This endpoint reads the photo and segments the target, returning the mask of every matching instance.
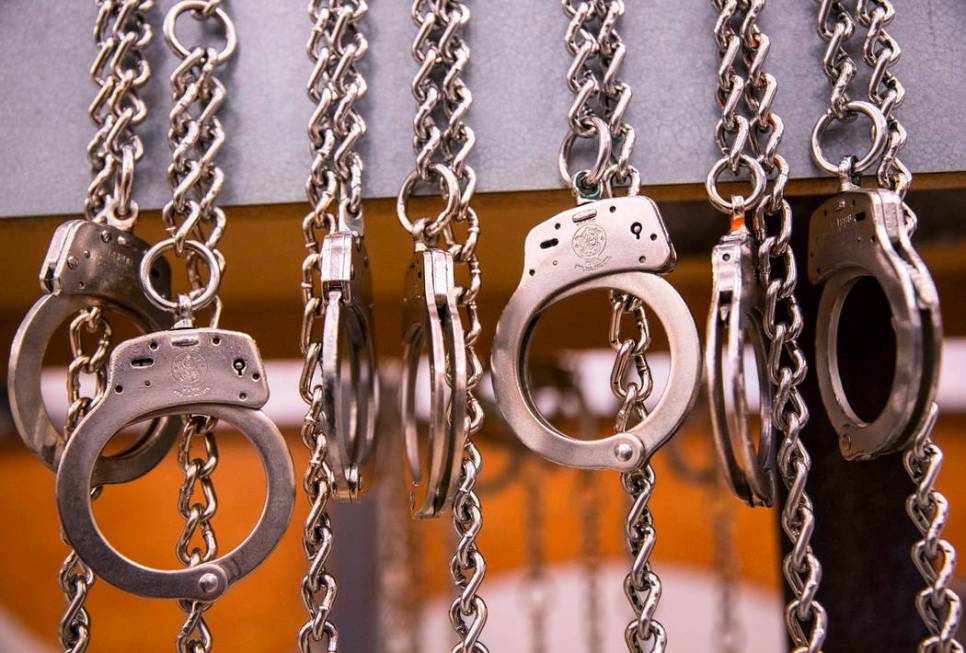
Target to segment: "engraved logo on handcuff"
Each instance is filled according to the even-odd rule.
[[[183,385],[178,388],[174,388],[174,392],[180,396],[199,396],[210,392],[210,387],[201,385],[207,375],[208,369],[207,362],[201,357],[190,352],[186,352],[176,357],[171,366],[171,373],[174,379]]]
[[[587,272],[591,272],[601,268],[610,260],[610,256],[601,256],[607,246],[607,238],[605,230],[594,222],[582,226],[575,234],[572,241],[572,247],[575,254],[586,261],[575,264],[575,268]]]

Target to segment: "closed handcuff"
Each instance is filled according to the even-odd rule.
[[[573,468],[618,470],[633,504],[625,526],[628,547],[634,560],[623,587],[635,614],[623,633],[629,650],[666,650],[667,634],[654,615],[661,595],[660,580],[650,567],[649,557],[654,544],[653,518],[647,506],[655,483],[649,459],[679,428],[695,400],[700,379],[701,352],[695,324],[683,299],[660,275],[671,271],[677,259],[655,202],[638,194],[639,174],[629,161],[635,138],[634,129],[622,119],[630,98],[630,86],[617,78],[625,50],[616,28],[625,8],[621,2],[564,2],[562,7],[570,23],[564,41],[574,60],[566,78],[575,99],[568,113],[570,128],[561,145],[557,163],[562,178],[576,196],[578,205],[532,227],[525,240],[523,274],[496,327],[491,356],[494,393],[504,419],[524,445],[550,461]],[[594,288],[611,290],[611,345],[617,353],[610,386],[621,403],[612,435],[594,441],[581,440],[556,429],[537,408],[527,371],[529,346],[539,317],[553,304]],[[656,405],[649,411],[643,406],[654,385],[645,352],[650,342],[645,303],[664,324],[670,347],[670,371],[666,387]],[[597,142],[594,164],[572,175],[569,168],[577,139]],[[621,318],[628,313],[636,317],[638,332],[633,339],[620,337]],[[613,197],[614,184],[627,185],[627,197]],[[627,383],[624,376],[635,367],[641,380]]]
[[[173,328],[144,335],[119,344],[111,354],[107,376],[107,391],[94,403],[63,450],[57,475],[57,502],[65,535],[82,560],[99,576],[119,588],[141,596],[209,602],[219,597],[228,587],[258,566],[278,543],[288,523],[294,501],[294,472],[285,441],[277,428],[261,410],[268,398],[268,387],[260,355],[253,340],[247,334],[216,328],[194,328],[194,313],[217,301],[224,259],[206,243],[192,238],[193,229],[182,227],[175,236],[161,241],[142,254],[137,274],[143,293],[154,309],[177,317]],[[232,424],[254,444],[266,473],[267,495],[260,519],[248,537],[230,553],[182,570],[167,571],[145,567],[123,556],[107,541],[93,518],[90,491],[100,450],[125,426],[146,419],[190,414],[210,416]],[[156,286],[160,259],[166,250],[184,248],[202,258],[210,274],[206,285],[171,300]],[[203,21],[206,3],[189,0],[174,6],[165,19],[165,35],[174,50],[184,58],[198,54],[182,46],[174,32],[175,20],[186,12]],[[206,56],[216,55],[216,63],[225,63],[236,44],[234,25],[222,8],[216,8],[212,14],[225,30],[229,42],[220,54],[208,49]],[[201,208],[196,200],[185,200],[190,220],[199,220]]]

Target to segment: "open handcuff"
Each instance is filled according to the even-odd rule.
[[[903,199],[888,188],[861,188],[857,176],[872,166],[885,150],[888,127],[879,109],[868,102],[852,101],[846,105],[849,112],[866,114],[872,121],[873,144],[863,158],[846,157],[837,167],[825,158],[819,141],[832,116],[831,110],[818,121],[812,133],[812,155],[822,169],[841,178],[840,192],[820,205],[812,215],[809,225],[808,276],[813,285],[823,284],[817,314],[816,353],[817,379],[824,407],[839,438],[839,450],[847,460],[860,460],[906,449],[917,435],[929,423],[931,408],[935,402],[941,365],[942,327],[938,295],[930,274],[912,244],[904,223]],[[887,402],[878,416],[870,422],[860,418],[850,404],[842,382],[839,364],[838,333],[843,307],[852,288],[861,278],[873,277],[889,302],[896,345],[896,363]]]
[[[496,403],[507,423],[527,447],[554,462],[576,468],[630,471],[638,468],[679,429],[696,396],[700,373],[700,349],[695,324],[681,296],[658,274],[670,271],[676,258],[655,203],[643,196],[633,196],[586,202],[538,224],[526,235],[524,273],[496,327],[491,362]],[[527,352],[539,315],[553,304],[584,291],[601,288],[614,289],[644,300],[664,324],[670,347],[670,375],[663,395],[647,416],[628,430],[594,441],[580,440],[560,432],[543,417],[536,408],[527,373]]]

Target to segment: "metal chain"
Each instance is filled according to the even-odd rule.
[[[87,149],[93,175],[85,197],[85,215],[89,220],[131,230],[138,218],[138,204],[132,199],[135,165],[143,153],[143,145],[135,129],[147,116],[147,108],[138,91],[150,79],[151,70],[142,53],[154,37],[145,15],[153,8],[153,0],[97,0],[98,11],[93,32],[98,53],[89,71],[98,91],[87,113],[98,128]],[[69,439],[83,417],[105,391],[107,362],[111,351],[111,327],[100,307],[91,307],[78,312],[70,324],[69,337],[72,359],[68,367],[67,386],[68,407],[64,430],[65,441]],[[59,582],[68,605],[60,621],[59,640],[64,650],[79,653],[87,650],[90,639],[90,618],[85,606],[86,598],[96,578],[90,568],[80,560],[62,534],[62,539],[69,549],[59,573]],[[96,348],[90,355],[84,351],[83,332],[96,336]],[[94,387],[92,396],[82,393],[82,375],[93,377]],[[92,497],[99,496],[100,488],[93,488]]]
[[[909,496],[906,505],[907,512],[923,537],[912,547],[912,558],[927,586],[916,595],[916,607],[930,635],[920,643],[919,652],[960,653],[965,649],[956,638],[962,610],[960,598],[949,585],[954,576],[956,551],[952,544],[941,537],[948,514],[948,501],[934,486],[941,468],[943,457],[942,450],[932,441],[932,432],[939,411],[934,404],[927,425],[918,434],[913,444],[904,455],[905,468],[917,489]]]
[[[783,563],[784,576],[795,597],[786,606],[785,622],[796,652],[819,653],[825,641],[826,613],[815,597],[821,577],[821,567],[809,543],[814,529],[814,512],[805,488],[811,461],[799,435],[808,419],[808,411],[798,387],[807,374],[807,364],[798,343],[804,321],[794,292],[797,282],[797,269],[791,243],[793,213],[783,193],[788,179],[788,164],[778,151],[784,131],[783,122],[771,108],[777,93],[777,79],[764,71],[771,41],[757,22],[765,7],[765,0],[711,0],[719,15],[714,34],[721,62],[715,94],[723,112],[715,132],[715,140],[725,157],[721,160],[735,173],[743,160],[754,175],[758,166],[765,182],[759,196],[752,198],[733,196],[728,206],[734,219],[743,219],[746,210],[751,211],[753,231],[758,242],[758,274],[765,291],[765,308],[761,327],[767,343],[767,373],[774,392],[772,425],[782,436],[778,454],[778,471],[789,492],[780,519],[792,546]],[[709,175],[709,192],[714,188],[715,175]],[[746,74],[742,79],[739,64]],[[751,119],[739,114],[744,110]]]
[[[928,420],[904,455],[905,468],[916,487],[906,502],[907,512],[923,537],[912,548],[912,559],[927,585],[917,595],[916,606],[930,635],[920,643],[919,650],[946,653],[963,650],[963,646],[955,639],[962,610],[960,598],[949,586],[955,568],[955,548],[941,536],[948,512],[947,499],[934,488],[942,463],[942,451],[931,438],[939,407],[932,405]],[[844,52],[844,42],[854,31],[856,22],[866,28],[862,57],[871,70],[867,99],[882,113],[888,127],[887,144],[876,170],[879,187],[891,190],[904,200],[912,182],[912,174],[898,157],[906,142],[907,134],[895,111],[904,101],[905,89],[892,70],[901,57],[901,48],[885,28],[895,19],[895,8],[889,0],[857,0],[854,18],[843,3],[824,0],[819,2],[819,32],[829,44],[826,59],[840,61],[847,72],[835,80],[835,90],[843,95],[855,72],[855,65]],[[903,201],[903,226],[910,238],[919,222],[911,207]]]
[[[478,217],[470,205],[475,191],[476,174],[466,161],[475,143],[474,131],[464,122],[473,100],[472,95],[461,76],[470,59],[470,51],[463,34],[470,20],[470,8],[459,0],[414,0],[411,5],[411,17],[418,30],[410,51],[419,67],[411,86],[417,107],[413,123],[416,166],[404,182],[398,200],[401,223],[425,247],[446,249],[465,272],[469,282],[456,288],[467,359],[466,399],[466,441],[458,486],[453,501],[453,524],[458,537],[457,550],[450,563],[451,576],[460,593],[450,608],[450,620],[460,640],[452,650],[464,653],[480,653],[488,650],[479,639],[488,614],[486,604],[477,593],[485,574],[485,561],[477,545],[477,536],[482,526],[482,511],[475,487],[483,460],[472,439],[482,428],[484,413],[475,395],[483,373],[483,365],[475,349],[482,330],[476,302],[481,286],[481,272],[476,250],[480,229]],[[406,218],[405,206],[419,183],[435,188],[445,202],[445,209],[434,219],[420,218],[414,222]]]
[[[81,311],[71,322],[69,328],[69,338],[72,360],[68,368],[67,384],[68,408],[64,428],[65,440],[69,440],[80,421],[92,406],[103,394],[106,388],[107,364],[111,349],[111,328],[100,307],[92,307]],[[62,532],[61,537],[69,550],[59,572],[59,581],[67,606],[61,618],[59,630],[59,641],[64,650],[73,653],[82,653],[87,650],[90,640],[90,617],[85,606],[86,599],[95,579],[93,571],[79,558]],[[92,377],[94,386],[92,395],[83,395],[82,374]],[[95,335],[96,345],[93,352],[86,353],[84,347],[84,333]],[[92,489],[92,498],[96,498],[100,493],[100,486]]]
[[[176,549],[179,560],[190,568],[217,558],[218,546],[211,522],[217,510],[217,498],[211,477],[218,463],[218,453],[214,433],[216,419],[202,416],[187,416],[178,449],[178,460],[184,475],[184,481],[179,492],[178,509],[185,521]],[[179,601],[180,606],[188,615],[176,640],[178,653],[209,653],[212,649],[212,636],[203,616],[212,603],[199,601]],[[201,451],[193,454],[192,449],[197,441],[201,442]]]
[[[624,582],[625,594],[636,615],[635,619],[629,622],[625,630],[625,643],[631,653],[663,653],[668,645],[665,630],[655,617],[662,590],[661,581],[650,565],[650,555],[656,543],[656,534],[653,518],[648,506],[656,478],[650,463],[646,462],[641,468],[621,475],[621,483],[631,500],[632,505],[625,522],[625,537],[633,562]],[[611,388],[621,403],[614,424],[615,432],[625,432],[632,423],[644,419],[647,413],[644,403],[653,390],[653,380],[645,353],[651,342],[651,337],[643,303],[640,299],[611,292],[612,316],[610,331],[610,345],[618,352],[611,376]],[[632,337],[620,337],[621,317],[626,314],[634,315],[637,329]],[[637,379],[628,383],[625,379],[629,365],[634,360]]]
[[[164,22],[164,34],[167,45],[182,60],[170,77],[173,105],[168,136],[173,158],[166,175],[173,195],[162,211],[162,219],[170,237],[167,244],[184,264],[191,290],[178,298],[178,326],[189,326],[194,324],[194,301],[208,290],[213,290],[211,326],[217,327],[221,309],[218,288],[225,264],[225,258],[217,248],[226,226],[225,214],[216,202],[224,182],[224,174],[214,161],[225,141],[225,133],[217,116],[226,96],[225,88],[214,74],[226,62],[235,49],[236,37],[233,24],[218,0],[207,2],[185,0],[170,8]],[[218,545],[211,522],[218,507],[212,476],[218,462],[218,452],[215,437],[216,419],[199,415],[186,415],[179,447],[179,462],[185,476],[179,493],[178,508],[185,521],[177,546],[178,558],[190,568],[217,557]],[[212,604],[204,601],[178,601],[187,615],[175,642],[179,653],[209,653],[212,649],[212,636],[204,616]],[[210,47],[185,48],[176,34],[177,19],[186,13],[198,21],[216,20],[225,31],[227,44],[222,52]],[[217,270],[208,270],[210,278],[206,281],[202,267],[213,261],[217,264]]]
[[[90,70],[90,76],[99,90],[87,113],[99,129],[87,147],[88,158],[94,174],[85,198],[85,213],[88,219],[100,223],[108,222],[125,230],[132,229],[139,215],[138,204],[132,199],[135,165],[143,154],[143,144],[135,129],[147,116],[147,106],[138,93],[151,77],[150,65],[142,54],[153,38],[152,28],[145,18],[154,5],[153,0],[96,0],[98,11],[94,29],[94,40],[99,52]]]
[[[918,593],[916,603],[920,615],[930,634],[919,646],[919,650],[946,653],[963,651],[963,646],[956,639],[962,609],[960,598],[949,586],[955,567],[955,549],[942,535],[948,512],[948,501],[934,488],[942,463],[942,451],[931,438],[938,413],[936,404],[931,407],[928,422],[919,432],[904,456],[905,467],[916,488],[907,501],[907,512],[923,536],[912,549],[912,559],[927,585]],[[902,54],[900,46],[885,29],[895,18],[895,8],[889,0],[857,0],[856,19],[867,30],[863,47],[864,62],[872,69],[868,90],[869,100],[880,110],[888,125],[887,146],[877,168],[877,180],[880,186],[891,190],[904,200],[912,182],[912,173],[898,157],[908,135],[895,112],[905,98],[905,89],[892,70]],[[912,237],[919,220],[909,205],[903,201],[904,227],[908,235]]]
[[[169,115],[168,143],[172,150],[172,161],[166,172],[173,198],[162,209],[162,218],[176,256],[183,261],[191,290],[187,295],[190,300],[199,297],[206,286],[204,268],[206,260],[216,259],[220,273],[224,271],[225,259],[218,247],[226,226],[226,215],[216,203],[224,182],[224,173],[215,161],[227,137],[217,116],[226,96],[225,87],[215,75],[218,68],[226,63],[234,51],[236,40],[234,25],[219,3],[184,0],[171,8],[165,20],[164,35],[169,47],[182,60],[170,77],[174,105]],[[209,47],[185,48],[176,36],[175,27],[178,17],[187,13],[197,20],[217,19],[225,31],[228,43],[222,51]],[[216,291],[210,325],[216,328],[221,312],[221,301]],[[182,306],[181,318],[191,320],[191,316],[183,313],[189,308]]]
[[[368,43],[360,25],[368,10],[365,1],[311,0],[308,5],[308,16],[313,26],[306,51],[313,67],[307,86],[307,94],[316,107],[307,127],[313,160],[305,188],[311,208],[303,220],[302,228],[307,254],[303,261],[301,289],[304,307],[300,346],[304,359],[299,392],[308,406],[301,430],[303,442],[311,453],[303,484],[311,508],[303,530],[303,546],[308,559],[308,569],[301,582],[301,594],[309,619],[300,630],[298,638],[300,652],[308,653],[315,648],[332,652],[338,651],[338,631],[329,618],[337,592],[336,581],[326,567],[333,540],[328,504],[332,492],[333,473],[327,461],[329,440],[328,421],[323,409],[324,389],[316,374],[322,350],[320,327],[328,301],[340,301],[337,291],[331,298],[324,295],[319,277],[322,242],[326,234],[349,230],[349,225],[362,219],[363,162],[355,146],[366,130],[366,123],[355,106],[367,92],[366,82],[356,65],[367,53]]]
[[[565,38],[566,49],[574,58],[566,76],[567,85],[575,96],[568,113],[568,130],[561,146],[558,163],[560,174],[565,183],[581,196],[610,196],[615,185],[627,186],[629,195],[637,194],[640,184],[639,171],[629,162],[636,139],[635,131],[624,119],[632,94],[630,85],[618,78],[626,49],[615,27],[624,13],[623,0],[561,0],[564,12],[570,19]],[[569,172],[577,140],[596,140],[596,153],[593,165],[573,175]]]

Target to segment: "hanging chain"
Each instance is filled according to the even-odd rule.
[[[887,0],[857,0],[854,18],[843,3],[820,0],[819,5],[819,34],[829,43],[825,59],[826,72],[833,81],[833,111],[835,99],[844,95],[856,71],[855,64],[845,51],[844,43],[854,32],[857,23],[866,28],[862,57],[871,70],[867,99],[882,113],[888,127],[886,146],[877,169],[878,186],[894,191],[903,201],[903,227],[910,238],[919,224],[916,215],[904,200],[912,181],[912,174],[898,157],[908,136],[895,111],[905,99],[905,89],[891,70],[899,61],[902,49],[886,29],[895,17],[895,7]],[[931,437],[939,409],[933,404],[927,421],[903,456],[905,467],[916,488],[907,501],[907,512],[923,537],[912,549],[913,562],[927,584],[917,595],[916,606],[930,635],[919,645],[919,650],[946,653],[963,650],[962,645],[955,639],[962,610],[960,599],[949,586],[955,568],[955,548],[941,536],[947,518],[948,504],[944,496],[934,488],[942,463],[942,453]]]
[[[757,23],[766,0],[711,0],[719,15],[714,34],[720,60],[716,97],[722,109],[722,117],[715,129],[715,140],[724,155],[719,165],[727,165],[735,174],[743,161],[753,175],[760,174],[764,183],[748,199],[737,196],[718,208],[729,209],[734,219],[744,219],[746,209],[751,212],[753,232],[758,243],[757,269],[760,281],[765,290],[765,308],[761,327],[767,343],[767,373],[774,392],[772,425],[782,436],[777,462],[778,471],[789,492],[781,514],[782,527],[792,546],[783,563],[784,576],[794,596],[786,608],[786,627],[797,652],[819,653],[825,641],[826,613],[815,597],[821,578],[821,567],[809,543],[814,529],[814,510],[805,489],[811,460],[799,436],[809,417],[799,386],[807,374],[807,364],[798,343],[804,322],[794,291],[797,283],[797,269],[791,243],[793,215],[783,192],[788,179],[788,164],[778,151],[784,131],[783,122],[771,108],[777,92],[777,80],[764,69],[771,41]],[[708,184],[711,196],[715,181],[713,173]],[[739,114],[744,110],[751,119]]]
[[[639,172],[630,162],[636,138],[634,130],[624,119],[632,94],[629,84],[620,80],[619,75],[626,49],[615,27],[624,13],[623,0],[562,0],[563,11],[570,20],[565,37],[566,49],[574,58],[566,76],[567,85],[575,97],[568,113],[568,130],[560,149],[558,165],[562,179],[578,196],[591,197],[610,196],[615,185],[626,185],[629,195],[636,195],[640,185]],[[569,172],[578,139],[585,141],[596,140],[596,152],[593,165],[573,175]]]
[[[907,512],[923,537],[913,547],[912,558],[927,586],[917,594],[916,606],[930,635],[920,644],[919,651],[947,653],[963,651],[963,646],[956,639],[962,608],[960,598],[949,586],[955,567],[955,549],[942,535],[948,512],[948,501],[935,487],[943,457],[941,449],[933,441],[932,435],[939,409],[933,404],[928,420],[904,455],[905,467],[916,488],[907,501]],[[867,30],[863,46],[863,59],[872,71],[868,89],[869,100],[880,110],[888,125],[887,145],[877,169],[877,180],[880,186],[892,190],[904,201],[912,182],[913,175],[898,157],[905,144],[907,135],[895,111],[903,102],[906,91],[891,69],[899,60],[902,50],[886,28],[895,18],[895,9],[889,0],[859,0],[856,7],[856,20]],[[918,224],[917,217],[909,205],[903,201],[903,227],[911,238]]]
[[[918,651],[932,653],[960,653],[965,649],[956,638],[962,610],[960,598],[949,585],[954,575],[956,553],[952,544],[941,536],[948,514],[948,501],[934,486],[941,468],[943,457],[942,451],[932,440],[932,432],[939,411],[933,405],[928,424],[918,434],[913,444],[904,455],[905,467],[916,488],[906,502],[907,512],[923,536],[912,548],[912,559],[927,585],[916,596],[916,607],[930,635],[920,643]]]
[[[326,568],[333,540],[328,504],[332,491],[333,473],[327,461],[329,440],[328,421],[323,409],[324,389],[316,374],[322,350],[320,327],[328,302],[342,300],[339,291],[325,297],[319,277],[319,261],[325,234],[349,230],[349,225],[362,220],[363,162],[355,147],[366,130],[366,123],[355,106],[367,92],[366,82],[356,65],[367,53],[368,43],[360,25],[368,8],[364,1],[310,0],[307,13],[313,26],[306,53],[314,66],[307,85],[308,97],[316,105],[307,129],[314,160],[305,187],[311,210],[303,220],[302,227],[307,253],[303,262],[301,290],[304,306],[300,345],[304,360],[299,392],[309,407],[303,421],[302,440],[311,453],[303,484],[311,508],[304,527],[303,544],[308,560],[308,570],[301,583],[301,593],[309,619],[300,630],[298,638],[300,651],[307,653],[315,647],[332,652],[338,651],[338,631],[329,618],[337,592],[336,581]]]
[[[98,12],[93,33],[99,53],[89,71],[98,91],[88,110],[89,116],[99,128],[87,148],[88,157],[94,173],[85,201],[85,213],[88,219],[100,223],[106,222],[126,230],[133,228],[139,213],[138,204],[132,199],[135,165],[143,155],[143,144],[135,129],[147,117],[147,106],[138,93],[151,77],[150,66],[142,54],[154,36],[145,15],[155,6],[153,0],[97,0]]]
[[[637,617],[629,622],[625,630],[625,641],[631,653],[663,653],[668,645],[664,628],[655,617],[662,590],[661,581],[650,565],[650,556],[656,542],[656,534],[653,517],[648,507],[656,478],[648,461],[639,469],[621,474],[621,483],[631,500],[632,505],[625,522],[625,537],[633,562],[624,582],[625,594]],[[641,300],[618,293],[611,293],[612,313],[610,342],[617,354],[611,377],[612,390],[621,403],[614,424],[615,432],[625,432],[632,423],[643,419],[647,414],[644,403],[653,390],[653,381],[645,353],[652,340]],[[626,314],[634,315],[636,323],[636,331],[632,337],[622,338],[620,334],[621,317]],[[630,361],[634,361],[637,380],[625,382]]]
[[[225,134],[217,115],[226,97],[225,88],[215,75],[217,69],[225,64],[235,49],[236,36],[233,24],[218,0],[208,2],[187,0],[173,6],[164,20],[164,35],[169,47],[182,60],[170,77],[173,105],[168,136],[173,158],[166,175],[173,195],[162,211],[162,219],[170,237],[166,244],[184,264],[190,290],[178,298],[178,326],[191,326],[194,322],[193,301],[207,291],[213,280],[205,280],[204,266],[215,263],[218,270],[208,270],[209,275],[220,275],[215,281],[211,327],[217,327],[222,305],[217,293],[226,260],[217,247],[226,226],[225,213],[215,204],[224,182],[224,173],[214,162],[225,140]],[[179,493],[178,510],[186,521],[176,547],[181,562],[190,567],[215,559],[219,550],[211,521],[218,509],[212,476],[219,459],[215,437],[216,419],[199,415],[186,415],[179,447],[179,462],[185,476]],[[204,616],[212,603],[201,601],[178,601],[187,616],[175,642],[180,653],[209,653],[212,648],[212,636]],[[185,12],[197,21],[215,20],[224,28],[227,44],[222,52],[210,47],[185,48],[176,34],[177,19]]]
[[[533,457],[531,472],[524,475],[525,508],[524,512],[527,542],[527,569],[524,579],[525,588],[524,592],[530,623],[530,653],[545,653],[547,649],[547,617],[550,595],[543,542],[544,526],[543,492],[544,472],[542,461]]]
[[[413,0],[410,16],[418,29],[410,52],[419,67],[410,87],[418,105],[413,123],[416,166],[404,182],[398,200],[400,221],[421,246],[446,249],[468,277],[468,284],[456,286],[457,301],[463,326],[467,365],[466,392],[466,440],[458,485],[453,501],[453,524],[458,537],[457,550],[450,564],[451,577],[460,593],[451,605],[450,620],[461,641],[452,649],[461,653],[480,653],[488,650],[479,639],[487,617],[487,605],[477,593],[485,574],[485,561],[477,545],[477,537],[482,526],[482,511],[475,487],[483,460],[472,439],[483,425],[484,413],[475,395],[483,373],[483,365],[475,349],[482,330],[476,302],[481,285],[481,273],[476,248],[480,230],[478,216],[470,205],[475,190],[476,174],[466,161],[475,143],[475,133],[464,121],[472,103],[472,95],[461,76],[469,61],[470,51],[463,34],[470,20],[470,9],[458,0]],[[443,197],[445,208],[435,219],[421,218],[413,222],[406,217],[406,205],[418,183],[433,188]]]
[[[94,39],[98,53],[89,71],[98,91],[87,112],[98,129],[86,148],[93,175],[85,197],[85,215],[89,220],[131,230],[138,218],[138,204],[132,199],[135,165],[143,153],[143,145],[135,129],[146,118],[147,108],[138,92],[150,78],[150,68],[142,53],[154,37],[145,15],[153,8],[153,0],[97,0],[98,12],[95,22]],[[68,369],[67,386],[68,409],[64,430],[65,441],[69,439],[83,417],[104,392],[108,359],[111,351],[111,327],[101,308],[91,307],[79,311],[70,324],[69,337],[72,359]],[[59,582],[68,605],[60,621],[59,640],[64,650],[79,653],[87,650],[90,639],[90,618],[85,606],[87,595],[95,580],[93,572],[79,558],[62,535],[69,551],[59,571]],[[82,394],[82,375],[93,377],[94,390],[91,396]],[[97,345],[89,355],[84,349],[84,332],[95,336]],[[100,488],[93,488],[92,497],[100,495]]]

